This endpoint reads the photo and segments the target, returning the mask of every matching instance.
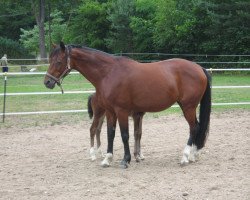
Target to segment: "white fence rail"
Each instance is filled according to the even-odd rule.
[[[5,113],[6,117],[8,115],[31,115],[38,114],[67,113],[72,113],[87,112],[86,108],[81,110],[66,110],[48,111],[44,111],[24,112],[10,112]],[[61,92],[24,92],[20,93],[6,93],[6,96],[12,96],[31,95],[42,95],[61,94]],[[33,75],[44,75],[47,73],[45,72],[11,72],[7,73],[0,73],[0,76],[6,76]],[[229,102],[227,103],[212,103],[212,106],[221,106],[240,105],[250,105],[250,102]],[[218,71],[250,71],[250,68],[241,68],[221,69],[217,69],[209,68],[211,69],[206,69],[211,72]],[[237,89],[246,88],[250,88],[250,85],[245,85],[243,86],[212,86],[213,89],[226,89],[239,88]],[[95,92],[95,90],[89,90],[85,91],[65,91],[64,94],[90,94]],[[80,73],[74,71],[69,74],[78,74]],[[4,94],[0,92],[0,96],[4,96]],[[178,105],[174,105],[171,107],[178,107]],[[0,116],[4,115],[0,112]]]
[[[58,91],[59,92],[30,92],[14,93],[6,93],[6,96],[14,96],[31,95],[53,95],[62,94],[62,93]],[[250,88],[250,85],[246,85],[248,86],[212,86],[212,89],[227,89],[244,88]],[[91,94],[95,92],[95,90],[88,90],[84,91],[64,91],[64,94]],[[4,96],[4,94],[2,93],[0,93],[0,96]]]
[[[0,76],[12,76],[27,75],[44,75],[47,73],[45,72],[10,72],[6,73],[0,73]],[[222,69],[211,68],[207,69],[207,71],[212,72],[216,72],[221,71],[219,72],[226,71],[250,71],[250,68],[234,68]],[[71,74],[78,74],[80,73],[76,71],[72,71],[72,72],[69,73]]]
[[[6,117],[8,114],[8,116],[13,115],[26,115],[43,114],[49,114],[66,113],[82,113],[82,112],[86,113],[88,111],[85,109],[81,109],[83,110],[65,110],[49,111],[42,111],[26,112],[17,112],[5,113]],[[250,105],[250,102],[232,102],[230,103],[212,103],[212,106],[222,106],[239,105]],[[174,105],[170,107],[175,108],[180,107],[177,105]],[[4,113],[0,113],[0,116],[4,115],[2,114]]]

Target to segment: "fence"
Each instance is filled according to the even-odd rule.
[[[0,116],[4,115],[26,115],[41,114],[62,113],[72,113],[83,112],[87,112],[87,110],[85,109],[71,109],[69,110],[59,110],[49,111],[51,110],[44,111],[40,111],[18,112],[14,112],[0,113]],[[11,93],[7,92],[5,96],[13,96],[42,95],[54,95],[61,94],[61,92],[17,92]],[[41,75],[45,75],[45,72],[10,72],[6,74],[4,73],[0,73],[0,76],[28,76]],[[235,68],[225,69],[211,68],[207,70],[211,72],[234,71],[250,71],[250,68]],[[250,102],[246,101],[247,102],[238,102],[216,103],[211,104],[214,106],[242,105],[250,105]],[[231,85],[233,86],[212,86],[213,89],[226,89],[235,88],[239,89],[246,88],[250,88],[250,85],[239,86],[235,86]],[[72,94],[90,94],[95,92],[95,90],[81,91],[77,90],[79,91],[66,91],[63,93],[68,95]],[[203,55],[185,54],[185,56],[204,56],[208,57],[215,56],[240,56],[244,57],[247,55]],[[240,63],[249,64],[250,62],[199,62],[201,63],[222,64],[228,63],[229,64]],[[35,67],[40,66],[42,65],[25,65],[29,67]],[[164,54],[162,55],[175,56],[179,54],[177,54]],[[70,74],[74,75],[75,74],[80,74],[77,72],[71,72]],[[0,93],[0,97],[5,95],[3,94],[5,93]],[[173,105],[172,107],[178,107],[177,105]],[[11,60],[18,60],[16,59],[8,59]],[[47,64],[43,64],[43,66],[45,65]],[[13,66],[11,67],[15,67],[17,66]],[[19,67],[21,66],[16,65]],[[122,54],[125,55],[127,54]]]

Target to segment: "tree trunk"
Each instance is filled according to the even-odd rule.
[[[45,0],[39,0],[39,2],[38,9],[36,3],[35,4],[34,0],[31,0],[32,9],[35,16],[37,25],[39,29],[39,45],[40,55],[41,59],[46,58],[47,58],[45,44],[45,28],[44,24],[45,18]]]
[[[45,0],[40,0],[39,9],[39,14],[40,22],[38,26],[39,26],[39,42],[40,54],[41,58],[46,58],[47,56],[46,57],[45,41],[45,29],[44,25],[45,17]]]

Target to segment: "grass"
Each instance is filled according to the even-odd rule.
[[[36,95],[14,96],[7,96],[6,112],[23,112],[55,110],[71,110],[86,109],[87,105],[87,99],[90,94],[73,94],[55,95],[49,94],[51,95]],[[21,76],[8,76],[7,93],[28,92],[45,92],[60,91],[59,87],[57,87],[53,90],[48,90],[43,84],[43,75]],[[220,103],[225,102],[243,102],[250,101],[250,88],[242,88],[240,89],[237,88],[233,89],[212,89],[212,96],[213,102]],[[219,74],[213,73],[213,86],[224,86],[250,85],[250,74]],[[95,88],[81,75],[70,75],[65,78],[63,85],[64,91],[75,91],[92,90]],[[21,116],[21,119],[34,119],[34,125],[38,125],[37,122],[41,119],[46,120],[50,119],[49,123],[56,124],[61,122],[62,116],[67,116],[70,118],[82,119],[82,116],[87,116],[86,114],[80,113],[76,113],[72,114],[58,114]],[[217,106],[213,107],[213,111],[217,111],[219,112],[223,110],[234,109],[250,109],[250,105],[239,105],[235,106],[225,106],[221,107]],[[148,116],[157,117],[171,113],[181,113],[179,108],[172,108],[162,112],[151,114]],[[3,96],[0,96],[0,110],[3,106]],[[16,119],[20,116],[7,116],[8,119]],[[3,93],[3,83],[0,86],[0,93]],[[2,75],[0,78],[0,84],[4,81]],[[53,116],[52,121],[50,116]]]

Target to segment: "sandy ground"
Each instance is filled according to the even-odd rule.
[[[142,151],[145,157],[144,162],[136,163],[134,159],[126,170],[120,168],[119,163],[123,155],[123,148],[119,131],[117,130],[114,146],[114,162],[110,168],[104,168],[100,167],[101,158],[93,162],[89,160],[89,129],[91,121],[87,120],[71,125],[57,125],[44,127],[20,128],[9,128],[1,129],[0,138],[0,199],[56,199],[60,200],[67,199],[149,199],[171,199],[175,200],[182,199],[241,200],[250,200],[250,111],[214,113],[211,118],[211,125],[209,138],[206,146],[201,152],[201,156],[199,161],[184,167],[179,164],[188,136],[188,126],[182,115],[177,114],[158,117],[146,117],[143,124]],[[103,149],[106,150],[106,128],[104,125],[102,137]],[[130,129],[130,142],[131,152],[133,152],[133,133]]]

